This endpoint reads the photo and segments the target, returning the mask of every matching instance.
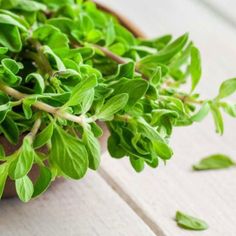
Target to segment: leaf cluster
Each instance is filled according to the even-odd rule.
[[[211,111],[216,125],[217,132],[223,133],[222,109],[231,116],[236,117],[236,105],[223,100],[236,91],[236,79],[227,80],[221,85],[218,96],[212,100],[199,100],[199,95],[194,92],[201,77],[201,59],[199,51],[189,39],[187,33],[174,40],[169,34],[150,40],[139,39],[120,24],[116,17],[99,9],[93,2],[78,0],[42,0],[38,1],[28,0],[1,0],[0,5],[0,132],[11,144],[21,146],[11,155],[5,155],[4,147],[0,145],[0,197],[3,192],[7,177],[15,181],[16,189],[20,199],[26,202],[44,192],[55,178],[59,176],[75,179],[81,179],[89,168],[95,170],[100,166],[100,145],[98,139],[103,133],[98,121],[104,121],[109,129],[108,150],[113,158],[129,157],[131,165],[139,173],[147,165],[155,169],[161,160],[165,162],[170,159],[173,153],[169,141],[174,127],[188,125],[201,120]],[[41,169],[37,181],[32,181],[29,176],[30,171],[35,164]],[[181,86],[191,81],[191,88],[186,92]],[[194,110],[200,106],[199,111]]]

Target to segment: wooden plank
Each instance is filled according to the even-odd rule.
[[[202,0],[201,3],[203,4],[211,10],[212,12],[213,13],[217,15],[227,22],[235,29],[236,29],[236,14],[235,16],[236,2],[233,0],[223,0],[225,1],[219,0]]]
[[[200,233],[205,236],[220,236],[224,235],[231,236],[235,235],[236,229],[235,221],[236,217],[236,186],[235,182],[236,176],[235,169],[197,173],[191,170],[191,166],[202,157],[214,153],[223,153],[231,155],[236,159],[235,140],[236,121],[225,116],[226,121],[225,133],[224,137],[215,136],[212,120],[208,119],[201,124],[197,124],[192,127],[176,129],[172,142],[175,152],[173,159],[165,166],[161,166],[156,170],[146,169],[142,174],[137,174],[132,171],[127,160],[115,160],[108,157],[103,160],[103,170],[101,174],[117,191],[126,192],[131,203],[139,206],[144,216],[150,219],[169,236],[192,236],[200,234],[196,232],[182,230],[177,227],[173,219],[176,209],[201,217],[207,221],[210,226],[209,230]],[[183,0],[179,1],[170,0],[162,1],[153,0],[136,2],[123,0],[100,0],[116,9],[134,21],[147,35],[152,36],[168,33],[179,35],[187,31],[191,33],[191,37],[202,52],[204,74],[198,90],[202,92],[204,97],[212,97],[216,95],[220,83],[226,78],[235,76],[236,72],[236,34],[228,24],[196,1]]]
[[[110,236],[125,236],[130,235],[155,236],[152,232],[134,212],[130,208],[104,181],[97,173],[90,172],[85,179],[78,181],[65,181],[55,185],[46,193],[40,198],[32,201],[27,204],[24,204],[15,199],[0,201],[0,234],[6,236],[47,236],[51,235],[64,236],[96,236]]]

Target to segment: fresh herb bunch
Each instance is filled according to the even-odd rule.
[[[113,15],[99,10],[93,2],[77,0],[42,0],[38,1],[24,0],[2,0],[0,5],[0,133],[13,145],[22,143],[18,149],[9,156],[5,156],[3,145],[0,149],[0,196],[2,195],[7,177],[15,181],[17,193],[22,201],[28,201],[44,192],[56,177],[61,176],[77,179],[82,178],[89,168],[95,170],[100,166],[100,147],[98,139],[103,132],[97,121],[103,121],[109,129],[108,149],[112,157],[117,158],[128,156],[133,167],[138,172],[143,170],[145,164],[155,168],[161,160],[165,161],[171,158],[173,152],[168,143],[174,126],[185,126],[200,121],[211,111],[219,134],[223,133],[222,109],[232,116],[236,118],[236,105],[221,100],[236,91],[236,79],[227,80],[221,85],[218,96],[212,100],[199,100],[199,95],[194,93],[201,76],[201,63],[199,51],[188,39],[187,33],[173,41],[169,34],[152,40],[139,39],[121,25]],[[27,176],[34,164],[40,168],[40,175],[35,183]],[[191,90],[185,93],[180,87],[191,78]]]

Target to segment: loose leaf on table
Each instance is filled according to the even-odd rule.
[[[186,214],[179,211],[178,212],[177,210],[175,219],[178,225],[182,228],[192,230],[204,230],[208,229],[209,226],[208,225],[205,221],[202,220]]]
[[[204,158],[197,164],[193,165],[193,169],[198,171],[205,170],[223,169],[231,167],[236,165],[236,163],[229,157],[225,155],[221,154],[215,154]]]
[[[16,191],[21,201],[26,202],[28,202],[32,197],[34,190],[33,184],[29,177],[27,176],[25,176],[15,181]]]
[[[53,163],[55,162],[64,174],[73,179],[79,179],[83,177],[86,173],[88,168],[89,163],[88,159],[88,155],[84,144],[80,141],[78,137],[75,137],[71,135],[64,130],[60,126],[56,125],[55,124],[53,134],[51,140],[52,146],[51,148],[50,159]]]
[[[199,50],[195,47],[193,46],[191,49],[191,57],[190,72],[192,80],[192,90],[191,88],[192,92],[196,87],[200,80],[202,72],[201,67],[201,58]]]

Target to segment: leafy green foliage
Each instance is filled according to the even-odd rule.
[[[235,78],[223,82],[215,99],[200,100],[200,95],[193,93],[201,78],[201,58],[199,50],[189,40],[187,33],[174,40],[170,34],[149,40],[137,38],[113,16],[97,8],[94,2],[79,0],[10,0],[1,0],[0,6],[0,134],[11,144],[16,146],[15,152],[5,156],[6,147],[0,144],[0,196],[2,195],[6,179],[10,178],[15,181],[19,198],[25,202],[44,193],[56,177],[61,176],[77,179],[83,178],[89,168],[95,170],[99,168],[101,151],[98,138],[104,133],[99,121],[105,123],[109,129],[108,149],[112,157],[117,158],[128,157],[135,171],[140,172],[147,166],[155,169],[160,161],[167,162],[174,154],[168,142],[176,126],[185,126],[202,120],[211,112],[218,132],[222,135],[224,126],[222,111],[236,118],[236,104],[224,100],[236,91]],[[30,172],[32,168],[38,168],[40,173],[36,182],[30,181]],[[185,92],[181,85],[188,83],[191,79],[191,92]]]
[[[186,214],[179,211],[176,212],[176,217],[175,217],[177,224],[181,227],[185,229],[192,230],[204,230],[208,229],[209,226],[208,225],[205,221],[202,220],[191,216]]]
[[[193,169],[196,170],[206,170],[223,169],[228,168],[234,166],[235,166],[236,163],[235,162],[231,160],[231,158],[225,155],[221,154],[215,154],[204,158],[197,164],[193,166]]]

